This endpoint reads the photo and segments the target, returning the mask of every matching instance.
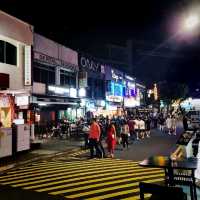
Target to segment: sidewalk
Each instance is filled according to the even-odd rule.
[[[82,140],[72,139],[57,139],[53,138],[55,139],[44,139],[43,142],[39,148],[24,152],[19,153],[15,156],[0,159],[0,173],[4,172],[14,167],[17,167],[37,161],[47,159],[49,159],[56,156],[65,154],[69,154],[77,151],[80,150],[83,145],[83,141]]]

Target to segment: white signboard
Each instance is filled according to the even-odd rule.
[[[24,85],[26,86],[30,86],[31,84],[31,46],[25,46],[24,55]]]
[[[31,149],[30,148],[30,126],[28,125],[17,125],[17,152],[27,150]]]
[[[29,96],[23,95],[25,96],[16,96],[15,99],[17,106],[25,106],[29,104]]]

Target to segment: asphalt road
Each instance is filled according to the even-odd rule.
[[[104,199],[111,200],[139,200],[139,190],[138,185],[140,181],[151,182],[158,182],[163,180],[164,174],[162,170],[160,169],[143,168],[138,165],[138,161],[143,160],[143,159],[152,155],[169,155],[175,148],[176,142],[182,130],[183,129],[179,128],[176,136],[164,133],[157,130],[153,130],[150,138],[146,138],[142,140],[136,141],[129,145],[129,149],[120,150],[123,148],[118,144],[115,154],[115,159],[105,158],[107,159],[88,159],[89,151],[82,151],[74,153],[68,156],[59,156],[47,161],[39,161],[32,164],[8,171],[7,173],[0,176],[0,199],[7,200],[36,200],[59,200],[57,199],[96,200]]]

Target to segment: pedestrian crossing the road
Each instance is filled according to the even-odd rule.
[[[128,200],[135,200],[139,199],[139,187],[138,189],[139,182],[143,181],[151,183],[163,181],[164,177],[164,173],[161,169],[149,168],[143,168],[138,165],[138,162],[127,160],[113,159],[107,158],[105,159],[93,159],[82,161],[73,161],[69,162],[57,161],[46,161],[35,163],[29,166],[25,166],[19,169],[12,170],[1,176],[0,177],[0,185],[7,185],[16,188],[21,188],[27,191],[34,191],[38,193],[47,193],[50,195],[60,195],[69,199],[99,200],[103,199]]]

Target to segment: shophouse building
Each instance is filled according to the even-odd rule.
[[[1,128],[0,141],[0,158],[2,157],[9,156],[16,152],[29,149],[30,147],[30,127],[27,123],[28,117],[28,113],[29,97],[31,94],[31,87],[32,83],[31,76],[31,48],[33,44],[33,26],[22,21],[1,11],[0,12],[0,79],[0,121],[4,127]],[[14,121],[17,125],[14,133],[12,130],[12,125]]]

